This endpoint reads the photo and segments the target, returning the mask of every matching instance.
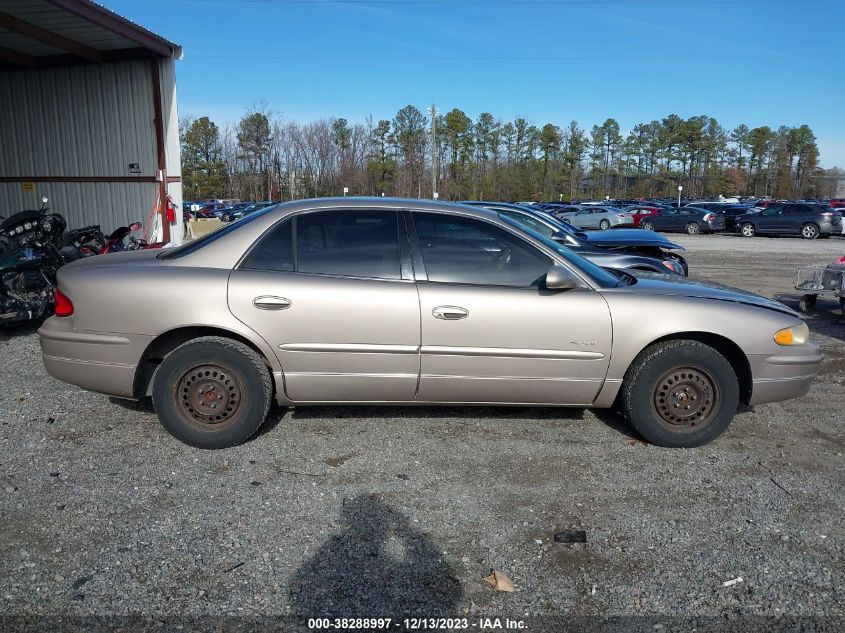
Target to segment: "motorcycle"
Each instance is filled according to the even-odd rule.
[[[158,249],[164,246],[163,242],[150,243],[143,239],[139,239],[131,234],[142,228],[141,222],[134,222],[127,226],[119,227],[106,238],[104,244],[98,253],[103,254],[135,250]],[[128,243],[123,242],[128,236]]]
[[[56,281],[56,272],[63,264],[81,257],[79,249],[65,241],[66,220],[58,213],[50,213],[47,198],[43,198],[41,208],[37,210],[26,210],[14,214],[0,222],[0,325],[18,321],[34,320],[49,315],[53,308],[53,291]]]

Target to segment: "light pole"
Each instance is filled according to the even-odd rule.
[[[683,186],[679,185],[677,188],[678,192],[678,208],[682,207],[681,206],[681,193],[683,189]]]
[[[432,176],[432,196],[434,200],[438,199],[437,190],[437,154],[436,131],[436,118],[439,111],[435,104],[432,104],[428,111],[431,117],[431,146],[432,158],[431,162]]]

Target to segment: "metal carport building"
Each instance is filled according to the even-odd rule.
[[[106,233],[133,220],[151,220],[157,239],[181,241],[182,232],[180,155],[175,82],[175,61],[181,57],[181,47],[88,0],[0,0],[0,215],[7,216],[24,209],[38,207],[43,196],[49,197],[51,210],[63,214],[72,228],[98,223]],[[174,223],[167,221],[167,197],[176,207]]]

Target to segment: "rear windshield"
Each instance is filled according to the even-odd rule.
[[[232,232],[254,220],[275,209],[277,205],[274,204],[263,209],[256,211],[237,220],[226,224],[222,228],[185,243],[178,247],[165,249],[158,255],[158,259],[175,259],[193,252],[214,241]]]

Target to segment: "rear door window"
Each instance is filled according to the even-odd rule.
[[[383,279],[401,279],[398,212],[391,210],[331,210],[305,213],[289,219],[272,229],[246,257],[241,267],[249,269]]]

